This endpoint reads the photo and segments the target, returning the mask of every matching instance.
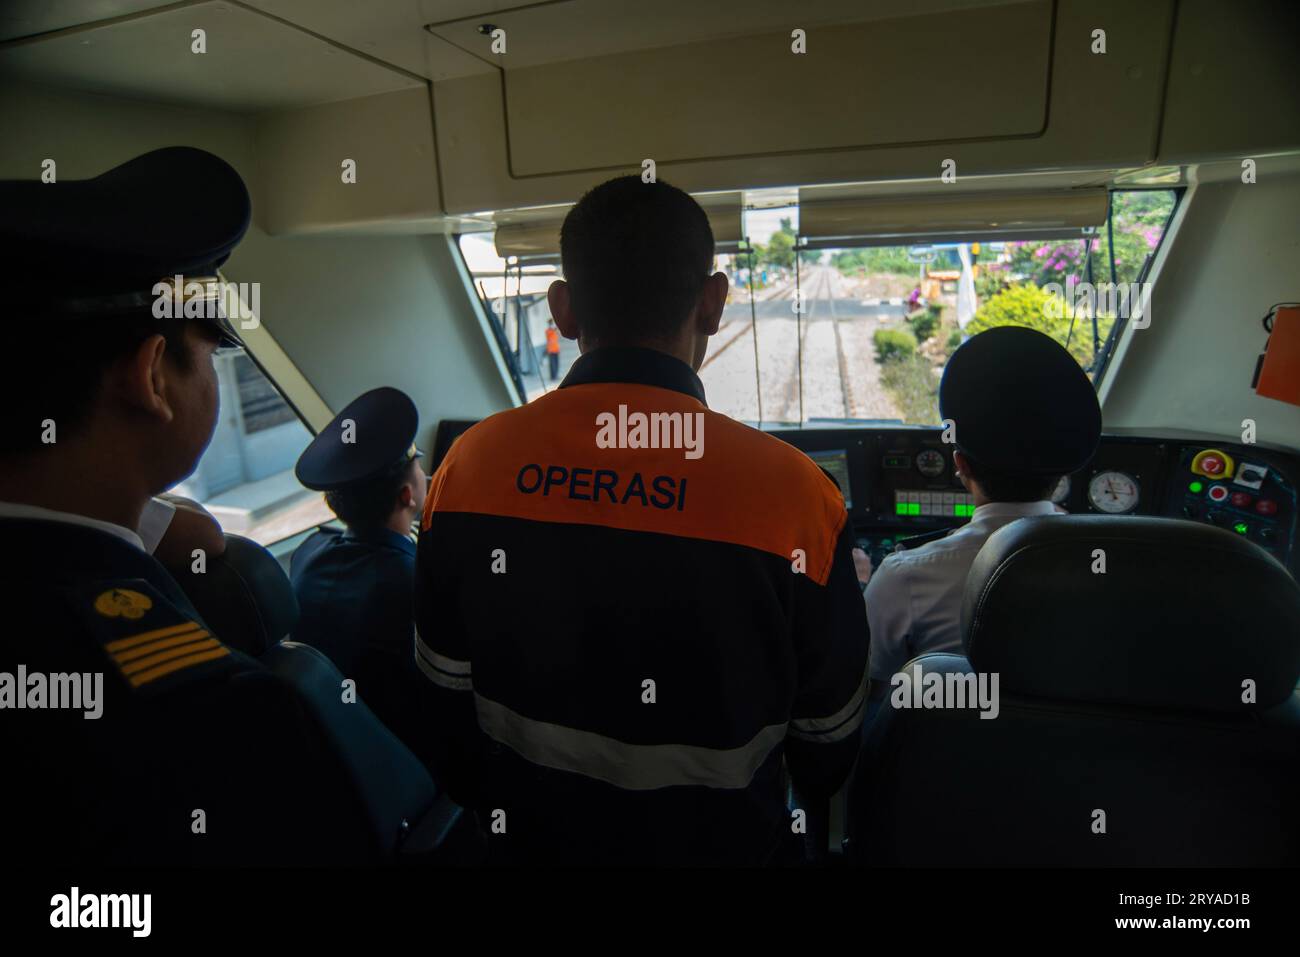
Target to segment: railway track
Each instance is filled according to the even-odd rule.
[[[755,297],[752,315],[749,302],[728,305],[722,325],[701,368],[711,406],[736,417],[751,421],[796,422],[814,418],[898,418],[898,412],[879,379],[872,335],[883,317],[892,314],[894,307],[864,302],[849,294],[838,272],[831,266],[813,265],[802,275],[803,314],[794,312],[795,284],[773,288]]]

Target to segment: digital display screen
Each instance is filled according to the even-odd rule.
[[[815,463],[830,474],[836,482],[845,500],[846,508],[852,509],[851,487],[847,451],[843,449],[811,451],[806,453]]]

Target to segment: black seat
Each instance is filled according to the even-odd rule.
[[[238,535],[227,534],[225,554],[209,558],[203,574],[195,573],[191,567],[173,571],[179,583],[214,634],[219,635],[226,644],[254,657],[262,657],[269,648],[289,635],[298,622],[300,611],[292,585],[277,560],[260,544]]]
[[[887,699],[866,738],[851,790],[847,847],[855,860],[870,865],[950,866],[1055,865],[1234,866],[1300,864],[1300,705],[1294,690],[1300,674],[1300,587],[1281,565],[1259,548],[1231,532],[1189,522],[1134,517],[1056,516],[1016,520],[991,536],[978,555],[967,580],[962,619],[965,655],[923,655],[904,666],[903,673],[997,675],[1001,710],[995,719],[980,719],[978,709],[895,709]]]
[[[296,626],[300,611],[289,579],[276,559],[262,545],[236,535],[227,535],[225,555],[209,559],[205,574],[180,573],[179,582],[211,630],[229,645],[260,659],[273,672],[293,685],[355,798],[366,811],[369,831],[365,838],[379,860],[398,854],[428,856],[435,861],[443,859],[437,852],[462,817],[462,809],[437,790],[426,768],[359,698],[345,701],[342,675],[328,657],[310,646],[282,639]]]

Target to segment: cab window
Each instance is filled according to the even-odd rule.
[[[1130,316],[1143,301],[1140,289],[1164,235],[1179,195],[1173,188],[1112,191],[1107,223],[1092,230],[998,239],[878,245],[868,238],[861,245],[815,248],[800,240],[798,206],[745,211],[746,249],[716,256],[715,268],[729,274],[730,290],[722,321],[699,372],[711,409],[764,428],[839,422],[938,425],[937,387],[948,357],[970,335],[1001,325],[1027,325],[1058,339],[1096,381],[1114,346],[1117,316]],[[528,402],[557,386],[578,354],[576,343],[561,339],[554,379],[548,352],[546,288],[561,275],[558,256],[504,260],[496,254],[491,233],[462,234],[459,244],[521,398]]]
[[[276,386],[244,349],[219,349],[214,358],[219,387],[220,409],[213,437],[192,475],[169,491],[199,502],[216,517],[226,532],[240,535],[271,547],[333,518],[322,496],[299,485],[294,475],[294,464],[313,436]]]

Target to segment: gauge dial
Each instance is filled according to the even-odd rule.
[[[1137,481],[1127,474],[1116,471],[1105,471],[1097,474],[1091,479],[1088,489],[1088,500],[1096,510],[1111,514],[1120,514],[1130,512],[1137,506],[1139,497],[1139,486]]]
[[[1071,489],[1071,480],[1069,475],[1063,475],[1059,481],[1051,494],[1050,500],[1055,504],[1061,505],[1069,496]]]
[[[928,477],[937,477],[944,472],[946,465],[945,457],[938,451],[931,449],[926,449],[919,452],[916,457],[916,468],[924,475]]]

